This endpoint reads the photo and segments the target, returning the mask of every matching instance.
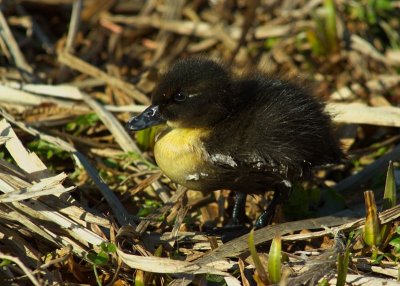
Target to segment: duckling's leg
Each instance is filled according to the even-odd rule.
[[[234,203],[231,220],[229,224],[229,226],[244,226],[246,221],[246,216],[245,212],[246,200],[247,195],[244,193],[239,192],[235,192],[235,198]]]
[[[286,180],[276,185],[273,198],[271,202],[266,209],[257,219],[254,226],[257,229],[264,227],[272,223],[276,209],[277,206],[287,201],[289,197],[292,190],[292,184],[288,181]]]

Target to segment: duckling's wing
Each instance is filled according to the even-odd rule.
[[[213,165],[220,168],[225,169],[226,171],[230,170],[236,173],[241,174],[263,174],[278,178],[279,179],[285,179],[293,177],[293,167],[276,162],[270,157],[266,156],[262,156],[256,153],[215,153],[210,155],[210,159]],[[301,176],[302,171],[298,169],[298,176]]]
[[[298,179],[302,171],[295,172],[288,166],[274,162],[271,158],[266,158],[255,153],[213,153],[209,158],[214,170],[217,170],[217,172],[207,177],[208,183],[212,185],[216,189],[224,188],[247,193],[260,193],[265,191],[268,187],[272,187],[281,183],[290,184]]]

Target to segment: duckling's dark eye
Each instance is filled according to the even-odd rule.
[[[188,96],[187,95],[186,93],[181,91],[181,92],[176,93],[173,98],[176,102],[182,102],[186,100]]]

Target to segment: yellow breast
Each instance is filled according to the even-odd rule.
[[[156,137],[156,141],[154,149],[154,153],[156,161],[161,170],[172,180],[191,189],[196,189],[201,190],[200,182],[201,176],[207,176],[207,159],[208,155],[204,149],[201,139],[206,137],[210,131],[201,129],[177,128],[171,129],[163,129]]]

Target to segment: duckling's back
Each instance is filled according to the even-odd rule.
[[[339,162],[343,155],[338,143],[333,134],[333,130],[330,116],[324,112],[324,103],[317,99],[306,89],[292,82],[272,78],[261,75],[254,75],[249,77],[238,80],[234,89],[235,93],[231,95],[235,103],[231,115],[214,127],[213,136],[209,137],[205,143],[206,150],[212,155],[219,154],[219,161],[217,157],[215,163],[220,165],[222,169],[226,169],[241,176],[243,182],[250,181],[263,175],[268,182],[295,181],[307,175],[313,166]],[[264,190],[253,190],[258,193]],[[242,177],[248,174],[247,179]]]

